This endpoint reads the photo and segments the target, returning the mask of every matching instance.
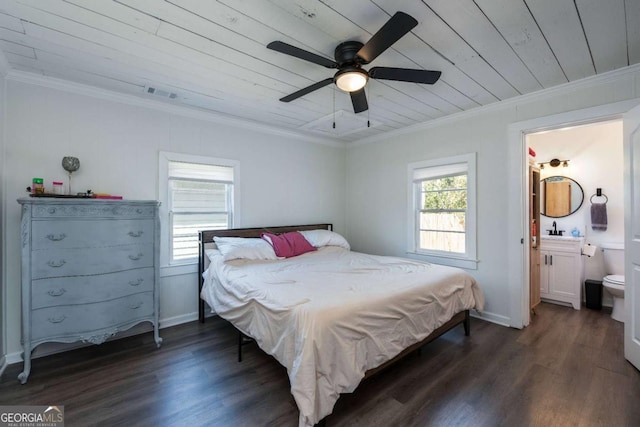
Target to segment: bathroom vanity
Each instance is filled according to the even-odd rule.
[[[584,241],[583,237],[563,236],[541,236],[540,249],[540,296],[544,300],[571,304],[573,308],[579,310],[581,305],[581,291],[584,278],[584,270],[582,252],[582,248]]]

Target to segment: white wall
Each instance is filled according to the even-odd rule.
[[[567,176],[578,182],[585,193],[585,199],[579,210],[573,214],[562,218],[541,217],[541,228],[543,232],[551,227],[551,223],[555,220],[559,229],[569,231],[576,226],[591,243],[612,242],[624,242],[623,174],[622,121],[607,122],[569,128],[561,130],[528,135],[528,142],[536,152],[536,161],[547,161],[553,158],[570,159],[569,166],[552,168],[547,164],[541,171],[541,179],[554,175]],[[591,229],[590,212],[590,197],[595,194],[597,188],[602,188],[609,200],[607,205],[609,224],[606,231],[595,231]],[[605,200],[594,198],[594,202]]]
[[[520,143],[509,139],[509,124],[639,97],[640,69],[636,68],[621,74],[592,79],[504,102],[500,104],[442,119],[412,130],[405,130],[356,144],[347,150],[347,227],[349,240],[355,250],[390,255],[405,256],[407,247],[407,163],[477,151],[478,231],[478,269],[468,271],[477,278],[486,296],[486,316],[511,325],[508,267],[520,253],[510,253],[508,236],[510,181],[520,182],[521,177],[510,176],[508,158],[511,143]],[[521,323],[517,318],[512,324]]]
[[[16,199],[26,195],[25,190],[33,177],[43,177],[47,186],[54,180],[68,181],[60,163],[63,156],[70,155],[80,158],[81,167],[72,177],[74,192],[87,189],[121,195],[128,199],[158,199],[158,151],[167,151],[240,160],[241,217],[238,226],[261,226],[321,222],[333,222],[338,232],[344,229],[345,168],[343,147],[311,143],[294,137],[196,119],[162,111],[68,92],[9,79],[7,87],[6,150],[3,178],[6,188],[3,211],[7,218],[5,234],[7,277],[7,354],[20,351],[20,277],[19,234],[20,212]],[[192,319],[197,315],[197,273],[163,277],[161,281],[160,310],[161,324]]]
[[[0,71],[0,177],[3,177],[0,181],[0,376],[6,366],[5,353],[6,355],[5,332],[4,334],[6,322],[4,304],[5,300],[4,296],[5,292],[4,287],[5,281],[4,279],[5,275],[4,260],[3,256],[5,243],[3,222],[4,214],[4,186],[5,181],[4,176],[5,140],[4,136],[5,132],[4,120],[5,106],[5,80],[4,73]]]

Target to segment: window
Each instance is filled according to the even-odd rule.
[[[198,231],[205,229],[221,229],[233,227],[237,193],[235,187],[238,180],[238,163],[231,160],[210,158],[201,156],[192,156],[173,153],[160,152],[160,192],[163,209],[163,233],[166,237],[163,241],[169,243],[163,254],[163,265],[194,263],[198,256]]]
[[[476,259],[475,202],[475,153],[471,154],[409,164],[410,212],[411,218],[410,243],[409,252],[423,255],[437,263],[470,268],[475,268]]]

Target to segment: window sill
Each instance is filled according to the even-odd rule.
[[[160,277],[167,277],[183,275],[197,273],[198,269],[198,262],[194,261],[193,263],[174,265],[166,265],[160,267]]]
[[[477,265],[480,261],[475,259],[456,257],[455,256],[443,255],[429,254],[412,251],[406,251],[410,258],[427,261],[436,264],[449,266],[461,268],[469,270],[477,270]]]

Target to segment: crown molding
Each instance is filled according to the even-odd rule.
[[[364,138],[348,143],[347,147],[349,148],[376,142],[391,140],[396,137],[440,126],[446,124],[469,119],[490,112],[500,111],[506,109],[525,103],[531,102],[557,95],[566,95],[577,89],[598,84],[619,80],[630,75],[636,74],[640,75],[640,64],[636,64],[560,85],[507,99],[453,114],[436,119],[380,134]],[[632,98],[639,96],[640,93],[631,93]]]
[[[4,75],[7,80],[46,87],[72,93],[135,106],[152,109],[170,114],[267,133],[273,135],[296,139],[306,142],[341,148],[349,148],[392,139],[397,137],[472,118],[486,113],[504,110],[520,104],[532,102],[555,95],[561,96],[581,88],[617,80],[633,74],[640,74],[640,63],[560,85],[496,102],[407,127],[348,142],[337,139],[318,137],[296,130],[280,128],[220,113],[204,111],[191,107],[169,104],[154,100],[52,77],[39,75],[30,72],[13,70],[9,67],[3,55],[0,51],[0,75]]]
[[[194,119],[246,129],[273,135],[296,139],[301,141],[341,148],[346,148],[347,142],[314,136],[302,132],[277,127],[238,118],[234,116],[200,110],[195,108],[164,103],[159,101],[132,95],[52,77],[40,75],[24,71],[9,70],[6,76],[7,80],[50,88],[62,91],[119,103],[156,110],[162,112]]]

